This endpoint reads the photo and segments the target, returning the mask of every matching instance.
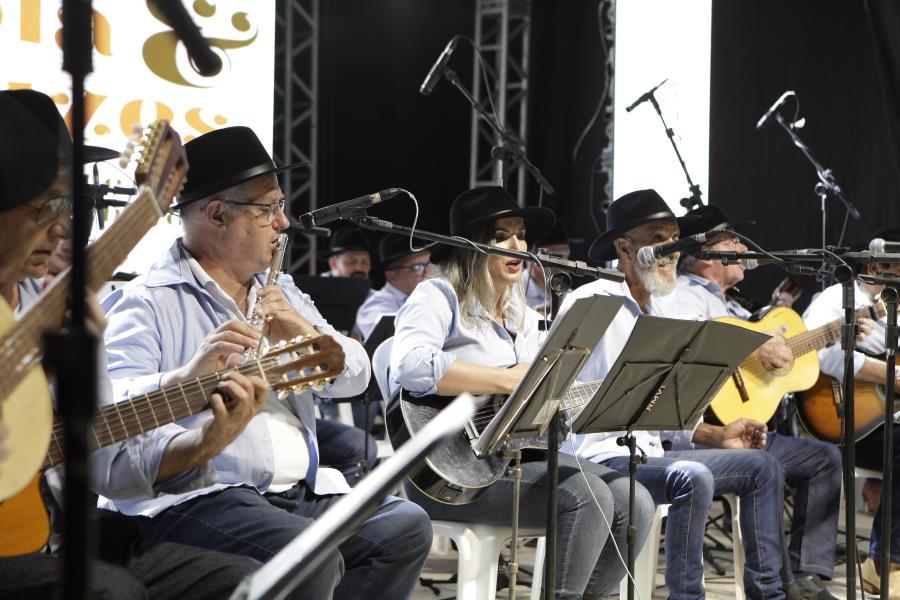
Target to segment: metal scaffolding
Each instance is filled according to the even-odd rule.
[[[616,0],[606,0],[600,4],[600,19],[602,40],[606,51],[606,79],[608,87],[608,91],[602,108],[603,120],[606,124],[604,130],[606,142],[598,158],[599,164],[595,163],[591,176],[595,178],[595,185],[591,186],[593,190],[598,182],[603,185],[603,200],[601,204],[604,214],[613,198],[614,126],[615,61],[614,57]],[[596,198],[590,198],[590,202],[596,202]]]
[[[472,91],[476,100],[490,109],[489,98],[493,98],[499,122],[524,144],[527,140],[529,47],[531,0],[476,0],[475,44],[483,54],[488,81],[493,85],[488,95],[484,85],[481,64],[476,53],[474,60]],[[492,149],[499,142],[494,131],[473,113],[471,129],[470,187],[485,185],[500,185],[502,181],[502,163],[492,156]],[[521,206],[524,202],[525,170],[519,167],[509,174],[513,181],[509,189]]]
[[[274,120],[274,158],[279,165],[306,160],[311,166],[283,173],[282,186],[286,201],[286,212],[293,216],[315,209],[317,205],[317,177],[318,145],[317,140],[318,112],[319,0],[278,0],[276,23],[276,64]],[[305,268],[311,275],[316,269],[316,238],[312,236],[294,236],[288,273]]]

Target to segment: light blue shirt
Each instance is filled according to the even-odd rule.
[[[108,322],[105,335],[109,372],[117,401],[158,389],[162,375],[187,363],[208,334],[230,318],[244,318],[218,299],[199,281],[178,241],[147,272],[103,300]],[[101,500],[101,506],[132,515],[152,516],[178,503],[231,486],[248,485],[264,492],[272,482],[276,451],[262,413],[253,417],[239,436],[211,461],[159,484],[155,483],[161,458],[167,446],[174,438],[188,430],[198,428],[211,416],[206,412],[158,428],[94,453],[96,491],[112,500]],[[289,275],[280,275],[278,281],[289,303],[321,333],[330,336],[340,344],[345,354],[345,371],[323,390],[315,392],[320,397],[345,397],[357,395],[366,388],[371,373],[367,354],[359,343],[336,332],[321,316],[308,296],[297,289]],[[286,400],[291,411],[305,424],[314,421],[314,394],[308,391],[288,396]],[[256,277],[261,285],[266,280],[263,273]]]
[[[465,323],[461,317],[458,297],[452,285],[444,279],[434,277],[419,284],[398,312],[396,319],[396,329],[391,355],[389,379],[392,393],[400,386],[418,397],[437,393],[437,385],[453,362],[460,360],[490,367],[508,367],[520,362],[530,362],[540,348],[546,333],[538,331],[539,314],[526,306],[516,307],[523,315],[521,324],[507,320],[504,326],[494,321],[480,305],[474,312],[475,323]]]
[[[395,315],[406,300],[408,296],[389,283],[385,283],[384,287],[369,296],[359,309],[357,313],[355,328],[361,333],[363,340],[367,339],[383,315]]]
[[[836,284],[829,287],[813,298],[802,317],[808,329],[812,329],[833,321],[844,319],[842,284]],[[883,317],[876,322],[871,334],[856,344],[858,349],[854,353],[854,374],[858,373],[865,361],[866,353],[873,355],[881,355],[885,353],[884,335],[887,317]],[[818,351],[821,372],[838,379],[843,379],[844,352],[839,342]],[[855,307],[860,308],[872,304],[872,300],[866,291],[856,281],[855,286]]]
[[[695,274],[683,274],[678,276],[676,288],[673,294],[674,310],[680,315],[706,320],[724,317],[734,317],[742,319],[750,319],[751,313],[737,303],[727,298],[717,283]]]
[[[595,280],[567,294],[559,312],[564,313],[576,300],[596,295],[623,296],[625,301],[582,369],[576,379],[584,382],[604,380],[621,353],[640,315],[670,316],[674,313],[670,307],[671,295],[661,298],[651,296],[645,314],[633,297],[626,281],[616,282],[605,280]],[[622,435],[615,433],[593,433],[589,434],[573,434],[560,449],[595,462],[600,462],[615,456],[629,455],[627,448],[618,445],[616,439]],[[635,431],[634,435],[637,445],[644,454],[655,457],[664,455],[659,432]]]

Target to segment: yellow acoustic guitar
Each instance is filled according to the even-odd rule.
[[[90,423],[88,438],[93,448],[102,448],[208,409],[208,397],[216,388],[225,372],[217,372],[184,383],[176,384],[115,404],[103,407]],[[323,385],[341,374],[344,368],[345,358],[342,348],[332,337],[321,336],[303,337],[273,345],[267,353],[234,369],[245,375],[262,375],[274,391],[296,391]],[[0,530],[2,537],[0,556],[13,556],[37,551],[45,545],[49,534],[49,522],[39,490],[40,475],[33,478],[23,491],[0,505]],[[43,459],[42,470],[61,464],[63,460],[64,430],[61,422],[57,420],[52,424],[51,443]]]
[[[43,291],[36,302],[16,321],[5,302],[0,305],[0,418],[11,432],[6,444],[11,453],[0,465],[0,501],[7,499],[25,487],[41,466],[48,449],[53,421],[51,400],[40,362],[42,355],[41,337],[44,331],[58,329],[63,321],[69,295],[70,271],[66,269]],[[142,150],[135,173],[135,180],[140,186],[139,195],[88,249],[88,287],[95,293],[127,256],[129,252],[166,211],[182,185],[187,163],[179,135],[164,121],[157,121],[150,127],[141,143]]]
[[[840,331],[844,319],[836,320],[808,331],[802,318],[790,308],[776,307],[758,321],[752,322],[736,318],[720,318],[715,320],[760,332],[777,332],[783,335],[794,356],[794,361],[786,368],[779,370],[767,369],[754,355],[745,360],[725,383],[710,405],[710,410],[721,423],[726,424],[740,418],[750,418],[764,423],[771,419],[785,394],[810,389],[816,382],[820,374],[817,351],[840,341]],[[856,309],[856,318],[868,317],[876,320],[885,315],[885,305],[879,301],[875,305]]]

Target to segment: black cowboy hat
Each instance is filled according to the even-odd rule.
[[[275,174],[309,164],[305,161],[278,167],[265,149],[255,133],[249,127],[235,126],[212,131],[198,137],[185,144],[185,150],[191,171],[177,202],[171,209],[177,210],[192,202],[202,199],[242,183],[263,174]]]
[[[724,229],[743,230],[756,224],[755,221],[744,219],[729,219],[720,208],[714,205],[702,205],[677,218],[681,238],[702,233],[718,228]]]
[[[601,262],[617,259],[613,241],[627,231],[650,222],[670,220],[675,221],[676,217],[664,200],[655,190],[647,189],[631,192],[622,196],[609,205],[607,213],[607,228],[605,232],[595,239],[589,250],[589,258],[594,261]]]
[[[388,268],[392,263],[407,257],[423,252],[430,252],[432,248],[425,248],[414,251],[410,249],[409,235],[387,234],[379,241],[379,258],[383,267]],[[413,239],[413,245],[421,248],[423,244],[427,244],[427,242],[417,239]]]
[[[27,203],[45,191],[55,179],[62,160],[60,144],[61,133],[58,123],[65,129],[62,119],[52,100],[44,94],[31,90],[0,90],[0,210],[8,210]]]
[[[357,227],[347,226],[333,229],[329,241],[329,249],[325,252],[325,256],[333,256],[348,251],[364,251],[371,252],[371,245],[366,235]]]
[[[472,189],[462,193],[454,199],[450,209],[450,236],[461,236],[472,233],[481,226],[503,218],[521,217],[525,222],[529,239],[541,240],[552,229],[555,219],[553,212],[549,209],[542,207],[520,207],[508,192],[499,186],[487,186]],[[448,258],[452,250],[451,246],[437,245],[432,248],[431,263],[439,264]]]

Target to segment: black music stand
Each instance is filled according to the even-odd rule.
[[[468,394],[463,394],[439,413],[439,418],[434,419],[403,445],[393,455],[374,470],[351,491],[329,508],[305,530],[254,573],[246,577],[230,597],[235,600],[280,599],[299,586],[309,574],[319,567],[324,556],[332,552],[355,531],[360,524],[377,510],[383,498],[399,484],[413,466],[417,464],[439,444],[460,430],[474,415],[477,400]]]
[[[540,439],[564,403],[564,396],[624,302],[624,298],[617,296],[592,296],[576,300],[563,316],[555,320],[549,334],[524,377],[494,417],[481,433],[471,432],[478,437],[472,445],[477,456],[484,457],[502,451],[513,459],[514,489],[511,556],[509,562],[510,598],[514,595],[518,567],[515,542],[518,532],[521,473],[521,449],[547,446],[548,460],[558,452],[557,446]],[[555,555],[555,527],[550,527],[553,515],[548,517],[547,551],[545,555],[546,592],[552,595],[551,580]],[[548,486],[548,505],[555,505],[557,486]]]
[[[736,326],[714,321],[690,321],[641,315],[638,319],[627,343],[589,404],[577,417],[571,429],[578,434],[625,431],[619,442],[629,449],[629,474],[630,484],[628,542],[628,599],[633,600],[634,592],[633,574],[635,557],[634,497],[638,464],[644,460],[636,455],[633,430],[690,430],[698,421],[717,392],[738,365],[757,348],[768,340],[770,336]]]

